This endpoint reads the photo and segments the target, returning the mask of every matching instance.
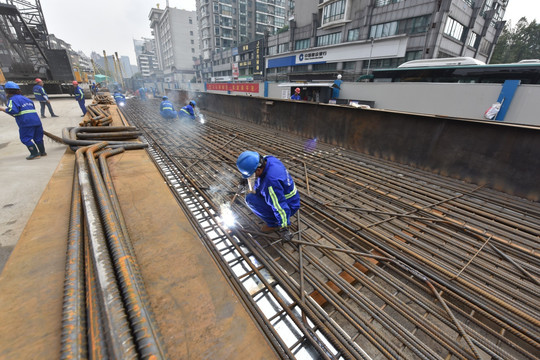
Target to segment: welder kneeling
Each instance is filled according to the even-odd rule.
[[[287,241],[291,241],[291,235],[288,229],[290,222],[290,217],[294,215],[300,207],[300,197],[292,178],[281,161],[275,157],[271,156],[261,156],[257,152],[249,151],[245,151],[238,157],[237,166],[244,179],[255,177],[252,192],[248,193],[245,199],[248,206],[255,214],[265,222],[260,231],[267,233],[278,230],[283,240]]]

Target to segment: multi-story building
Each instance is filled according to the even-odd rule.
[[[265,35],[272,34],[282,31],[287,27],[287,22],[293,8],[294,0],[196,0],[201,42],[201,62],[200,69],[205,80],[215,76],[232,76],[232,64],[236,62],[233,55],[228,54],[227,49],[237,48],[241,50],[242,46],[250,44],[257,40],[262,39]]]
[[[159,68],[158,62],[157,58],[155,54],[155,43],[154,39],[147,38],[143,38],[140,40],[134,40],[134,48],[137,59],[137,66],[139,71],[143,77],[149,77],[153,75]]]
[[[473,57],[485,62],[489,61],[494,46],[504,26],[503,17],[508,0],[321,0],[317,1],[296,1],[294,13],[289,22],[289,28],[287,32],[271,36],[267,39],[266,78],[272,80],[325,78],[324,74],[332,76],[340,72],[350,81],[374,68],[391,68],[409,60],[461,56]]]
[[[155,40],[157,58],[160,70],[163,70],[164,77],[170,81],[177,81],[181,82],[190,81],[195,74],[194,63],[199,57],[199,35],[197,29],[197,19],[195,11],[190,11],[173,8],[166,6],[165,9],[152,8],[149,15],[150,24]]]

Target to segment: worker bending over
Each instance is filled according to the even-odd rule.
[[[262,219],[265,223],[261,229],[262,232],[269,232],[273,231],[288,232],[287,228],[290,224],[290,217],[294,215],[300,207],[300,197],[297,191],[294,181],[281,161],[273,156],[260,156],[257,152],[249,151],[245,151],[238,157],[237,166],[244,179],[249,178],[254,175],[256,176],[253,189],[254,193],[248,193],[245,199],[248,206],[258,217]]]
[[[43,138],[44,133],[41,121],[38,115],[33,102],[21,94],[20,86],[9,80],[5,85],[8,103],[6,107],[0,107],[0,111],[4,111],[14,117],[19,128],[19,134],[21,142],[26,145],[31,154],[25,159],[30,160],[46,156]]]
[[[192,119],[190,120],[195,120],[195,111],[196,103],[194,100],[190,100],[189,104],[183,107],[178,113],[178,115],[180,119],[185,118]]]
[[[122,94],[119,88],[114,92],[113,96],[117,105],[120,106],[124,106],[126,100],[125,95]]]
[[[168,119],[175,119],[178,115],[174,108],[173,104],[169,101],[167,96],[162,96],[162,101],[160,107],[160,114],[163,118]]]

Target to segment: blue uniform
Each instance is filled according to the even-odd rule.
[[[169,101],[164,99],[161,103],[160,108],[160,113],[162,117],[168,119],[172,119],[176,118],[178,114],[177,113],[174,108],[173,104]]]
[[[21,95],[16,94],[10,97],[8,101],[6,112],[15,117],[19,130],[20,139],[23,144],[29,147],[34,145],[32,141],[33,139],[38,145],[43,143],[43,129],[41,121],[38,115],[33,102],[29,99]]]
[[[83,89],[78,86],[75,88],[74,94],[75,92],[75,98],[78,102],[81,109],[83,113],[83,115],[85,115],[87,111],[85,105],[85,101]]]
[[[295,93],[295,95],[294,93],[291,97],[292,100],[301,100],[301,99],[300,95]]]
[[[188,104],[189,105],[184,106],[178,113],[179,118],[188,118],[193,120],[195,119],[195,115],[194,110],[192,106]]]
[[[256,179],[255,186],[255,193],[246,194],[246,202],[250,209],[270,227],[286,227],[290,225],[290,217],[294,215],[300,207],[300,198],[292,178],[280,160],[272,156],[265,156],[266,164],[261,176]]]
[[[117,105],[122,102],[125,103],[125,97],[122,93],[118,92],[115,92],[113,96],[115,100]]]
[[[42,85],[37,84],[33,87],[33,91],[35,98],[40,104],[41,110],[40,108],[41,117],[45,117],[45,107],[46,105],[49,110],[51,116],[55,116],[54,112],[50,103],[49,104],[49,99],[47,94]]]
[[[143,87],[139,89],[139,95],[141,100],[145,100],[147,99],[146,92],[146,88]]]
[[[338,79],[336,79],[332,87],[332,98],[336,99],[339,98],[340,89],[342,82],[342,80]]]

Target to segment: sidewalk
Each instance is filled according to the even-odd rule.
[[[47,156],[29,161],[24,158],[29,155],[28,149],[19,141],[18,128],[14,118],[5,113],[0,112],[0,183],[1,187],[0,196],[0,269],[1,273],[28,220],[66,149],[66,145],[58,144],[45,137],[44,142]],[[77,102],[72,98],[52,98],[51,103],[54,111],[60,117],[52,119],[46,108],[46,118],[42,119],[44,130],[60,137],[63,127],[78,126],[82,114]],[[39,114],[39,103],[35,102]],[[87,101],[88,105],[92,101]]]

